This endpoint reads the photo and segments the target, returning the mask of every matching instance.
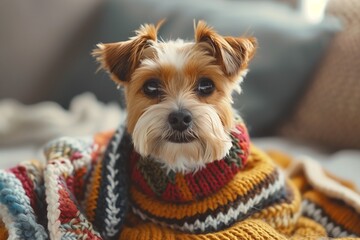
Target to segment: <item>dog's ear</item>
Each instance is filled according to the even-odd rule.
[[[164,21],[160,21],[156,26],[149,24],[142,25],[136,32],[136,36],[133,37],[126,41],[113,43],[103,44],[104,43],[97,44],[97,48],[93,50],[92,54],[100,63],[102,68],[109,72],[110,76],[116,83],[121,84],[128,82],[133,72],[139,64],[141,59],[144,58],[144,55],[148,55],[152,53],[146,50],[152,43],[157,41],[157,32]]]
[[[209,53],[214,56],[218,64],[222,67],[225,74],[229,76],[233,76],[239,74],[243,70],[247,68],[249,61],[251,60],[255,53],[257,45],[257,40],[253,37],[223,37],[217,33],[214,29],[210,27],[203,21],[199,21],[195,27],[195,39],[196,43],[204,45]]]

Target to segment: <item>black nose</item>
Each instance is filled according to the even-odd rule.
[[[185,109],[183,109],[178,111],[170,113],[168,117],[168,121],[173,129],[175,130],[182,131],[186,130],[191,124],[192,122],[192,117],[191,112]]]

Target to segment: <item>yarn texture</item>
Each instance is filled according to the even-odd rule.
[[[239,123],[231,134],[232,146],[228,154],[222,159],[216,160],[195,172],[184,173],[168,171],[157,160],[141,156],[134,151],[131,138],[123,125],[113,132],[100,133],[90,137],[78,138],[65,137],[49,142],[43,150],[48,163],[42,164],[37,161],[27,161],[7,170],[0,170],[0,239],[122,239],[126,240],[194,239],[306,239],[360,237],[360,217],[358,195],[350,185],[322,172],[322,184],[317,183],[313,178],[309,181],[306,167],[295,169],[293,161],[279,153],[265,153],[251,144],[246,127]],[[315,186],[326,185],[327,178],[335,186],[330,193]],[[344,192],[343,188],[352,192],[351,199],[335,192]],[[292,166],[291,175],[288,169]]]

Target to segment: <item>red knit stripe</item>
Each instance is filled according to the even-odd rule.
[[[67,187],[68,188],[70,192],[74,194],[74,176],[67,176],[65,180]]]
[[[63,186],[64,187],[60,187],[58,191],[59,197],[59,206],[60,214],[59,219],[62,224],[67,223],[73,219],[77,217],[77,215],[78,209],[76,205],[71,199],[73,199],[73,197],[71,197],[69,192],[66,190],[67,186]],[[60,180],[59,183],[62,185],[61,182],[64,182]]]
[[[132,172],[132,176],[131,178],[136,181],[136,183],[141,190],[146,194],[153,197],[155,194],[152,190],[148,185],[143,176],[137,168],[135,168]]]
[[[175,184],[169,183],[166,188],[162,195],[162,199],[167,200],[171,200],[171,201],[175,200],[176,202],[180,202],[184,201],[179,190]]]
[[[220,171],[221,171],[223,176],[224,176],[225,181],[225,185],[227,183],[233,178],[234,174],[230,167],[229,166],[225,161],[216,161],[217,165],[218,166]]]
[[[71,179],[70,179],[68,184],[74,194],[78,200],[82,200],[84,196],[84,190],[83,192],[84,186],[84,177],[87,172],[87,168],[85,167],[83,167],[79,169],[76,169],[76,172],[74,173],[74,177],[76,180],[77,181],[70,182]],[[70,158],[70,159],[72,163],[76,162],[77,160],[82,158],[83,156],[81,152],[74,152]]]
[[[20,180],[27,196],[29,197],[31,206],[35,211],[36,207],[34,188],[34,185],[32,181],[28,177],[26,168],[23,166],[16,166],[18,167],[11,168],[9,171],[13,173],[16,177],[16,178]]]
[[[204,170],[203,170],[194,174],[194,178],[198,185],[199,185],[201,191],[197,192],[197,196],[201,198],[201,197],[209,195],[212,191],[211,192],[211,187],[209,185],[206,180],[206,176],[203,173]]]
[[[198,184],[193,177],[192,174],[187,174],[186,173],[185,178],[188,184],[188,186],[193,196],[197,196],[200,191]]]
[[[85,193],[85,183],[84,179],[87,172],[87,168],[86,167],[82,167],[75,172],[74,177],[76,180],[74,183],[73,190],[74,188],[74,193],[77,199],[81,201],[82,200],[84,199]]]
[[[71,162],[73,162],[77,160],[78,159],[82,158],[84,156],[79,152],[74,152],[70,158]]]
[[[223,172],[220,168],[218,164],[219,161],[216,161],[211,164],[210,163],[207,167],[209,171],[216,179],[216,180],[220,186],[224,186],[227,182],[227,180],[223,173]],[[223,161],[222,159],[221,161]]]
[[[201,171],[201,175],[203,176],[203,181],[205,181],[207,182],[209,187],[210,187],[210,193],[217,191],[221,186],[218,182],[217,180],[208,168],[209,165],[213,165],[213,163],[207,165],[207,168],[206,168]]]

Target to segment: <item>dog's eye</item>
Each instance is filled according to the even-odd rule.
[[[156,79],[151,79],[147,81],[146,81],[142,88],[145,95],[146,95],[153,98],[156,97],[160,96],[161,92],[161,87],[160,80]]]
[[[200,78],[198,82],[197,91],[199,95],[204,96],[208,96],[214,92],[215,88],[214,82],[211,79],[207,78]]]

